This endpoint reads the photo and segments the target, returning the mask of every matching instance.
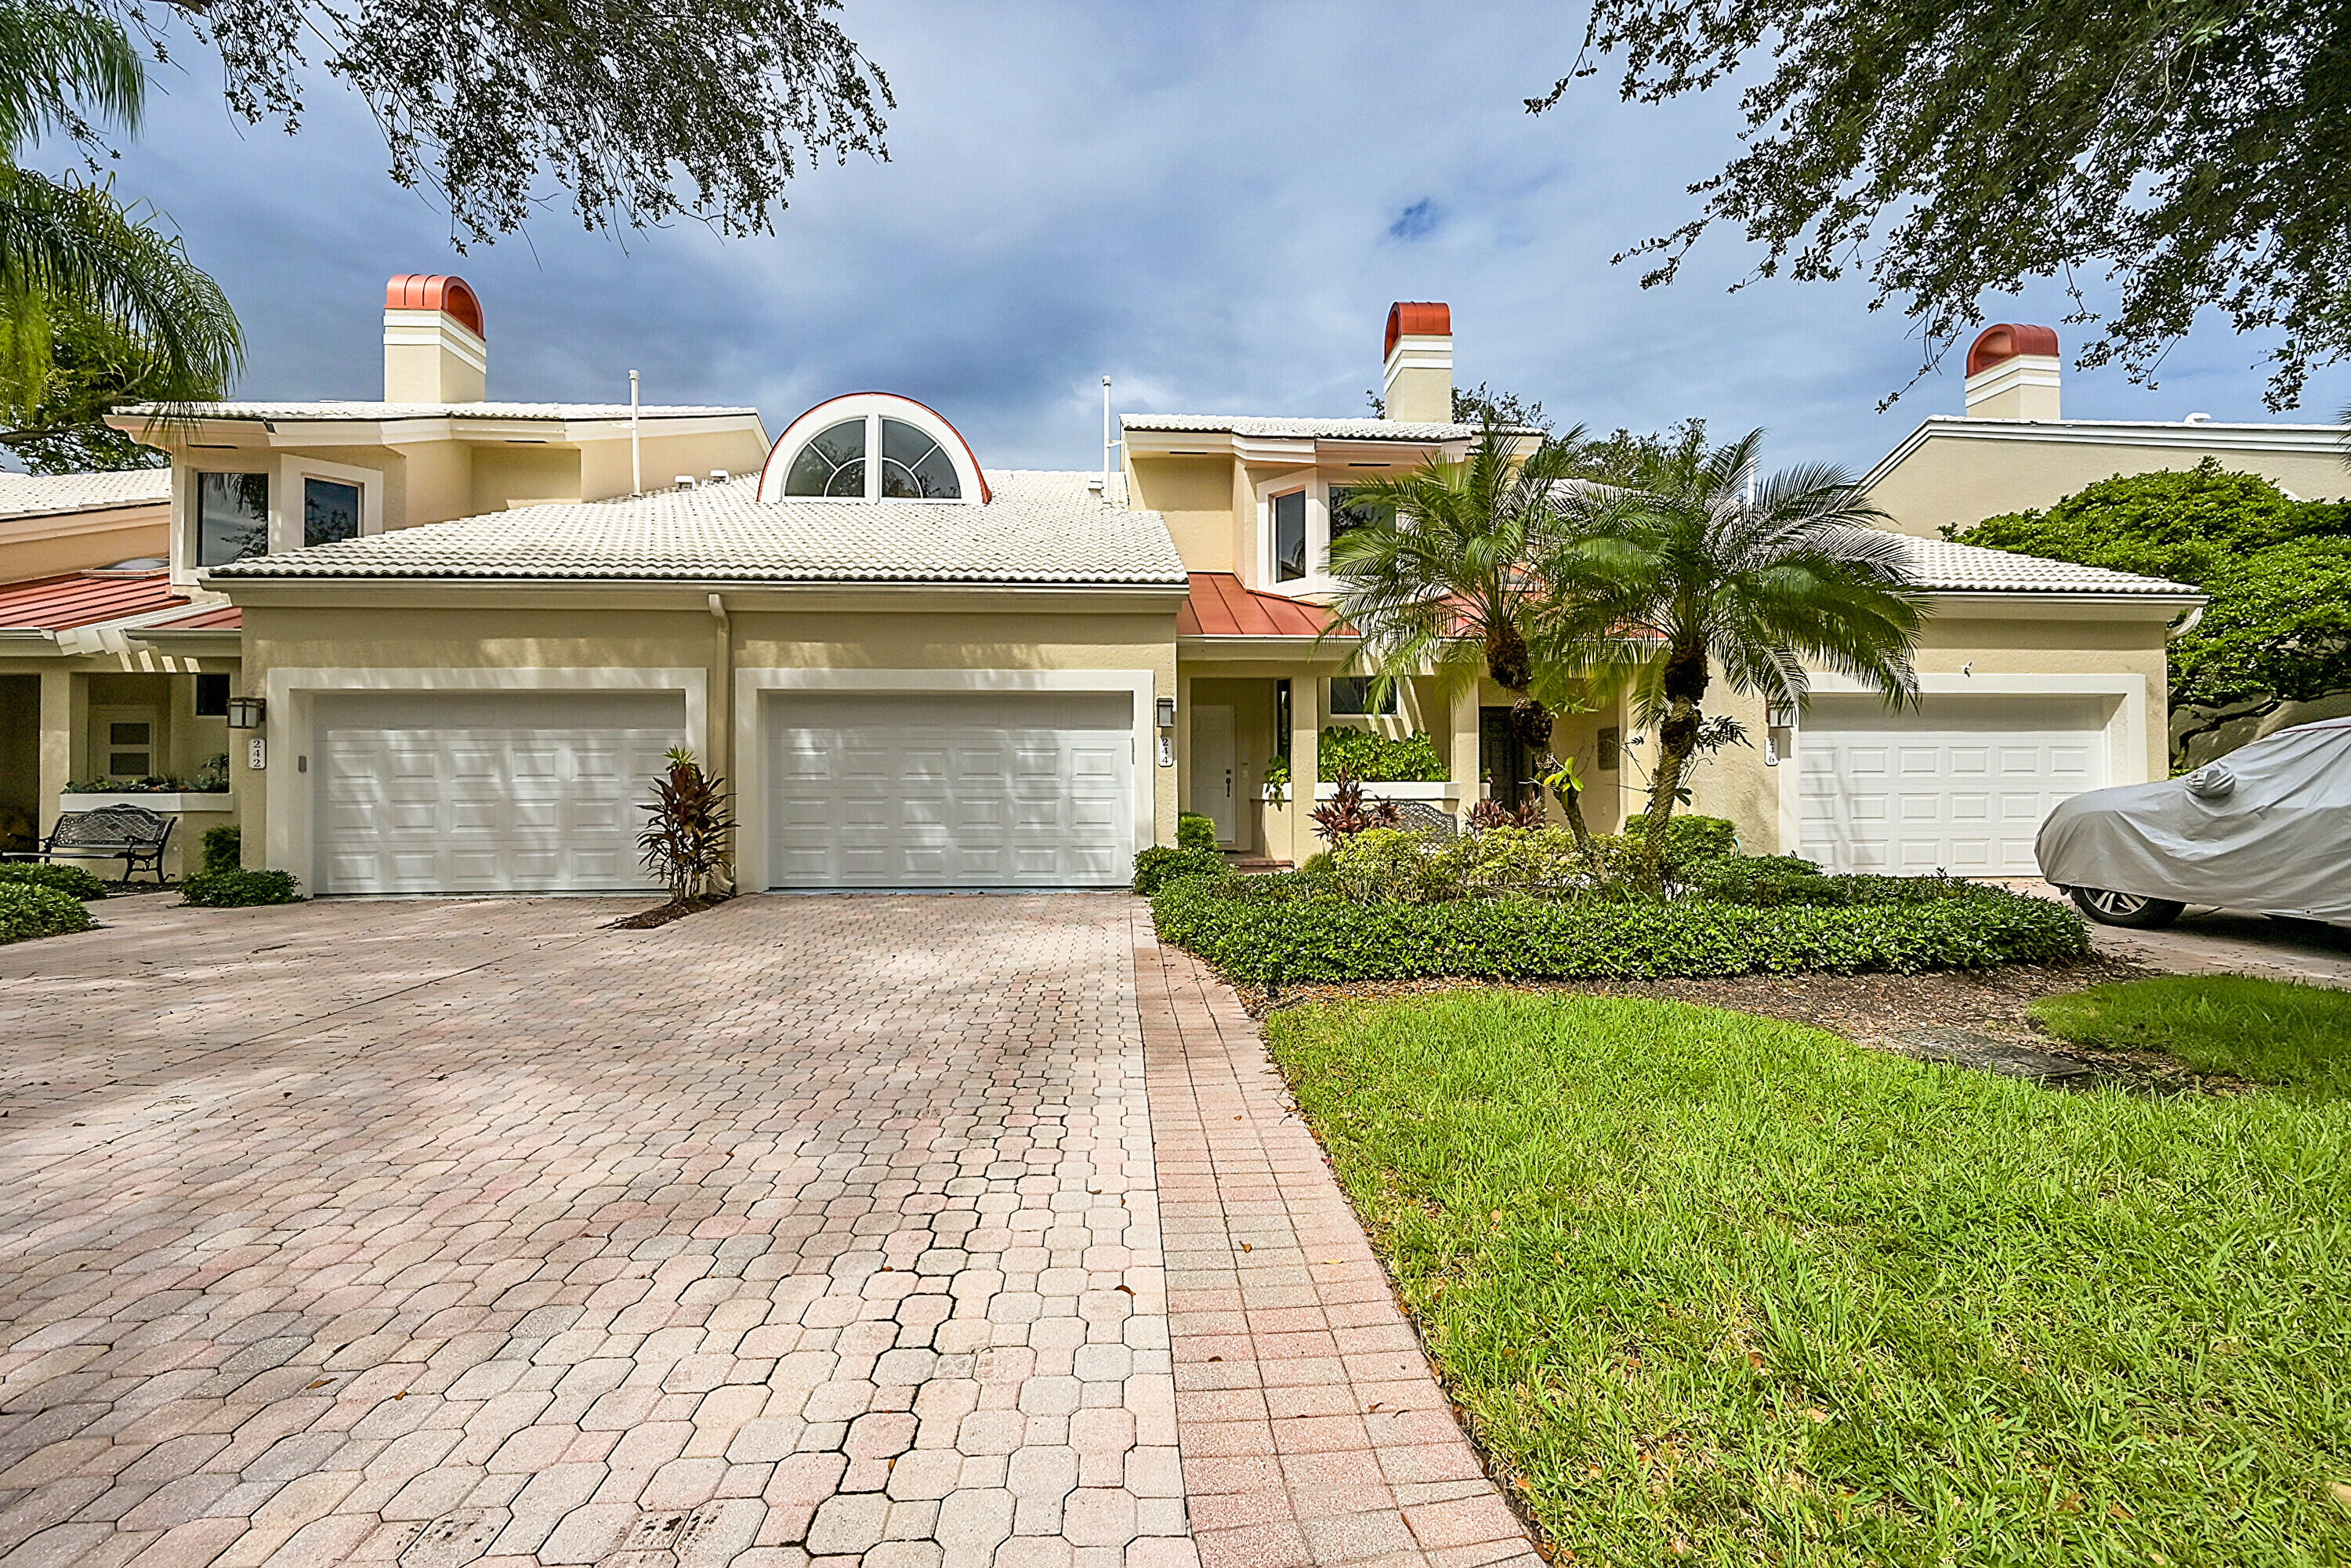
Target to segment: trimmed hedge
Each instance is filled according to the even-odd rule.
[[[301,902],[298,879],[289,873],[273,870],[203,872],[184,877],[180,884],[185,904],[213,907],[237,907]]]
[[[1214,852],[1217,847],[1215,823],[1212,818],[1201,813],[1181,812],[1177,820],[1177,848],[1183,850],[1197,850]]]
[[[1971,883],[1939,883],[1922,898],[1831,906],[1749,907],[1701,899],[1659,904],[1600,900],[1473,899],[1426,904],[1362,904],[1330,895],[1294,873],[1287,877],[1180,881],[1163,886],[1152,902],[1159,938],[1200,956],[1233,982],[1285,983],[1451,977],[1487,978],[1641,978],[1815,971],[1847,973],[1967,968],[2084,956],[2089,950],[2086,927],[2071,907]]]
[[[1212,849],[1151,847],[1137,853],[1134,864],[1134,892],[1148,895],[1178,878],[1224,875],[1228,868],[1222,855]]]
[[[96,924],[78,899],[57,889],[13,881],[0,885],[0,944],[92,929]]]
[[[1321,730],[1316,752],[1320,777],[1327,782],[1343,770],[1359,783],[1399,782],[1444,782],[1450,775],[1447,765],[1426,731],[1415,731],[1406,737],[1391,738],[1371,729],[1332,725]]]
[[[103,879],[80,866],[50,862],[0,862],[0,886],[16,885],[42,887],[64,894],[80,902],[106,898],[109,890]]]

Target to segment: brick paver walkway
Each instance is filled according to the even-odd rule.
[[[1183,1464],[1196,1541],[1205,1568],[1285,1568],[1356,1563],[1456,1568],[1493,1563],[1541,1568],[1520,1522],[1500,1500],[1456,1423],[1363,1231],[1235,997],[1185,954],[1158,947],[1145,930],[1136,956],[1160,1186]]]
[[[622,905],[577,900],[350,902],[246,911],[192,911],[152,896],[100,906],[106,930],[0,949],[0,1560],[15,1564],[600,1563],[614,1568],[1179,1568],[1208,1563],[1488,1562],[1525,1550],[1453,1428],[1360,1235],[1228,994],[1154,947],[1140,904],[1109,895],[748,900],[649,933],[600,929]],[[1172,1353],[1153,1148],[1156,1107],[1185,1292]]]

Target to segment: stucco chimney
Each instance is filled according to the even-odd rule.
[[[1995,324],[1980,333],[1969,350],[1965,388],[1966,412],[1969,418],[2053,422],[2060,421],[2060,349],[2054,329],[2038,325]]]
[[[481,402],[486,394],[486,349],[483,313],[477,297],[463,279],[447,275],[399,275],[388,280],[384,318],[384,399],[392,403],[444,404]]]
[[[1416,423],[1448,423],[1452,421],[1453,344],[1449,307],[1442,302],[1398,302],[1391,305],[1385,332],[1383,397],[1385,419]]]

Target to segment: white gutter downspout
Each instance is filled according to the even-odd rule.
[[[714,622],[714,647],[711,686],[708,703],[708,775],[714,778],[726,777],[730,770],[730,751],[733,662],[730,617],[721,594],[714,591],[707,594],[707,604]],[[738,890],[742,879],[738,867],[729,880],[730,890]]]
[[[643,495],[640,434],[640,373],[632,368],[629,372],[631,394],[631,422],[632,495]]]

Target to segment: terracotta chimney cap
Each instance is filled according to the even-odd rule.
[[[1384,356],[1393,352],[1400,336],[1450,336],[1452,332],[1449,306],[1440,302],[1396,302],[1392,304],[1386,323]]]
[[[1970,377],[2011,359],[2026,354],[2056,358],[2060,352],[2058,337],[2053,329],[2039,325],[2003,323],[1987,327],[1975,340],[1969,351],[1966,369]]]
[[[388,280],[386,298],[386,309],[439,310],[468,328],[476,337],[486,338],[483,313],[477,296],[461,277],[445,275],[395,275]]]

